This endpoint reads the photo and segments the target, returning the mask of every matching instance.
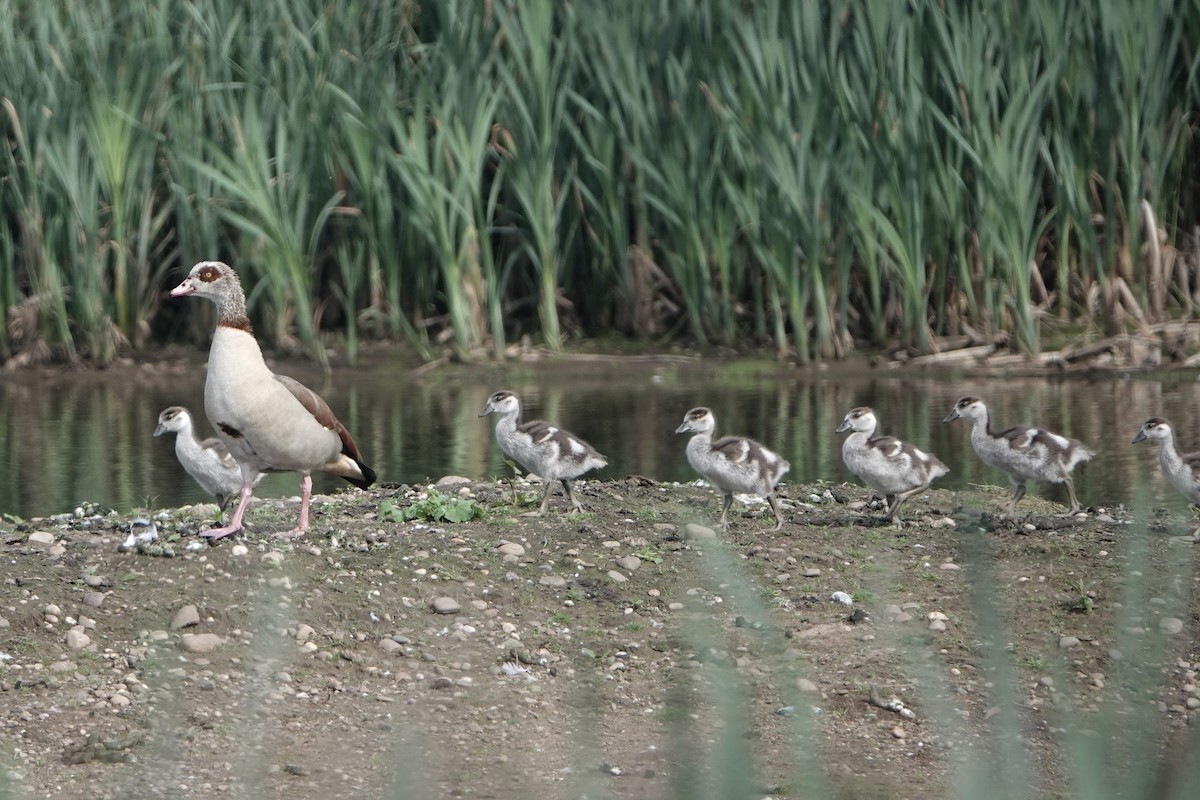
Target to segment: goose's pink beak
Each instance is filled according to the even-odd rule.
[[[170,291],[170,295],[174,297],[183,296],[195,292],[195,287],[190,278],[189,277],[176,287]]]

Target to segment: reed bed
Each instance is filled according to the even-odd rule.
[[[601,8],[543,0],[419,4],[413,0],[295,0],[261,5],[219,0],[64,3],[0,0],[1,212],[8,234],[0,239],[0,360],[17,354],[108,363],[121,352],[171,340],[203,340],[207,325],[163,301],[163,287],[198,259],[223,258],[239,265],[252,288],[251,314],[268,343],[321,353],[325,333],[340,332],[350,358],[363,338],[403,339],[425,359],[447,344],[461,359],[503,355],[506,342],[529,333],[558,349],[567,337],[607,333],[775,349],[780,357],[804,361],[897,342],[925,352],[938,334],[1005,332],[1019,351],[1037,353],[1047,324],[1113,332],[1193,312],[1198,296],[1196,108],[1200,106],[1200,0],[1111,0],[1026,10],[996,0],[966,4],[870,0],[647,3],[617,0]]]

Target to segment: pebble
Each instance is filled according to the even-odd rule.
[[[945,622],[949,620],[949,617],[943,613],[938,611],[928,613],[927,619],[931,621],[940,621]]]
[[[1174,617],[1164,617],[1159,620],[1159,631],[1166,635],[1177,635],[1183,631],[1184,624],[1182,620]]]
[[[1080,640],[1074,636],[1062,636],[1059,641],[1059,647],[1065,649],[1073,648],[1080,644]]]
[[[946,571],[956,571],[961,569],[960,565],[956,564],[952,562],[945,562],[940,565],[940,569]]]
[[[86,648],[91,644],[91,640],[81,628],[72,628],[65,636],[65,641],[68,647],[72,650],[80,650]]]
[[[451,489],[472,483],[471,479],[463,476],[453,475],[447,475],[442,477],[434,484],[434,488],[441,490]]]
[[[242,544],[235,544],[230,550],[230,555],[234,557],[242,557],[247,556],[249,552],[249,548]]]
[[[801,677],[796,679],[796,689],[801,692],[818,692],[819,690],[818,686],[812,681],[806,678]]]
[[[52,533],[45,531],[35,531],[30,533],[27,541],[31,544],[50,545],[54,544],[55,538]]]
[[[703,540],[716,538],[716,533],[714,529],[697,523],[688,523],[684,526],[683,533],[684,537],[690,539]]]
[[[88,575],[83,578],[85,584],[89,587],[94,588],[98,588],[104,586],[106,581],[104,577],[97,575]]]
[[[936,632],[945,632],[947,628],[946,622],[942,620],[934,620],[929,623],[929,630]]]
[[[948,517],[944,517],[933,521],[932,526],[935,529],[956,528],[956,521]]]
[[[810,567],[805,569],[803,573],[804,577],[809,578],[820,577],[822,573],[820,569],[814,567]]]
[[[284,553],[277,551],[270,551],[260,556],[260,562],[267,565],[278,566],[284,561]]]
[[[200,654],[213,652],[225,643],[224,639],[216,634],[210,633],[202,634],[184,634],[181,638],[181,647],[187,652]]]
[[[403,650],[403,645],[396,641],[390,638],[385,638],[379,642],[379,648],[386,653],[391,654]]]
[[[606,575],[616,583],[620,584],[628,581],[628,578],[622,573],[617,570],[609,570]]]
[[[623,569],[630,571],[637,570],[641,565],[641,559],[634,555],[630,555],[615,559],[614,563]]]
[[[307,642],[316,632],[312,627],[304,623],[302,623],[296,626],[295,641],[300,644]]]
[[[1200,709],[1200,698],[1199,698],[1193,696],[1186,699],[1186,706],[1189,710],[1193,710]]]
[[[906,739],[907,734],[905,730],[900,726],[896,726],[892,728],[891,733],[892,736],[897,739],[902,740]]]
[[[193,605],[189,604],[182,607],[175,613],[170,623],[170,629],[177,630],[196,625],[200,623],[200,617],[197,608]]]
[[[565,586],[567,582],[563,577],[555,575],[544,575],[539,580],[539,584],[542,585],[557,588]]]
[[[519,557],[525,555],[526,551],[524,546],[515,542],[503,541],[496,549],[501,555],[510,555]]]
[[[104,602],[104,597],[109,596],[100,591],[86,591],[83,594],[83,602],[84,606],[90,606],[93,608],[100,608],[102,603]]]
[[[454,614],[461,610],[461,606],[459,602],[453,598],[446,596],[434,598],[430,605],[434,612],[440,614]]]

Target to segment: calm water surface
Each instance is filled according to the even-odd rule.
[[[966,423],[940,424],[957,398],[970,392],[987,399],[997,425],[1035,423],[1083,440],[1101,453],[1075,472],[1080,499],[1087,505],[1129,503],[1134,488],[1147,485],[1166,503],[1182,509],[1185,504],[1159,478],[1153,444],[1129,445],[1143,420],[1159,414],[1173,421],[1184,449],[1200,449],[1200,387],[1194,372],[1175,372],[1149,377],[1112,376],[1072,379],[982,379],[878,369],[784,370],[762,365],[623,359],[601,362],[451,368],[419,377],[384,357],[369,367],[337,370],[328,378],[307,364],[276,367],[319,390],[353,433],[367,459],[385,482],[414,483],[452,473],[481,479],[509,474],[493,438],[494,419],[476,417],[488,394],[501,387],[517,391],[525,401],[525,419],[546,418],[572,430],[609,457],[610,467],[596,475],[612,478],[636,473],[660,480],[693,480],[684,455],[685,437],[672,433],[690,407],[705,404],[716,411],[719,433],[751,435],[787,457],[793,466],[785,481],[853,481],[840,460],[841,438],[833,432],[847,410],[860,404],[876,407],[884,433],[900,436],[938,455],[952,470],[938,485],[950,488],[971,483],[1008,484],[1002,473],[983,467],[971,451]],[[9,375],[0,380],[0,513],[32,518],[67,511],[88,500],[126,512],[139,508],[171,507],[208,499],[175,461],[172,437],[152,438],[159,411],[172,404],[191,408],[204,435],[212,435],[202,411],[203,367],[181,364],[104,372],[68,371],[51,376]],[[291,474],[269,476],[255,493],[261,496],[295,495],[298,479]],[[348,485],[325,476],[313,476],[318,492]],[[1065,501],[1062,489],[1038,487],[1040,494]]]

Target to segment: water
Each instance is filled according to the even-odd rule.
[[[1200,387],[1193,373],[1178,372],[1150,377],[1104,376],[1085,379],[989,378],[840,366],[826,370],[777,369],[771,365],[624,359],[503,366],[454,367],[416,377],[407,366],[381,355],[374,363],[354,370],[335,370],[328,380],[308,363],[278,367],[321,392],[352,433],[382,481],[411,484],[451,473],[484,479],[510,474],[493,440],[494,419],[476,417],[488,394],[501,387],[517,391],[525,401],[525,418],[547,418],[577,433],[609,457],[610,466],[597,475],[609,478],[638,474],[660,480],[693,480],[684,455],[685,437],[673,433],[688,408],[704,404],[715,410],[719,432],[754,436],[792,461],[787,481],[854,481],[840,461],[841,437],[833,432],[847,410],[860,404],[876,407],[883,433],[894,434],[938,455],[952,471],[936,485],[950,488],[981,483],[1008,485],[1002,473],[984,467],[970,449],[966,422],[940,423],[958,397],[976,393],[989,402],[996,424],[1036,423],[1084,441],[1100,453],[1075,471],[1078,494],[1085,505],[1129,504],[1134,488],[1148,485],[1160,500],[1179,509],[1186,505],[1159,477],[1153,444],[1129,444],[1144,419],[1160,414],[1172,421],[1185,449],[1200,449]],[[6,375],[0,387],[0,513],[29,518],[67,511],[86,500],[124,511],[148,507],[170,507],[208,499],[175,461],[171,436],[152,438],[159,411],[172,404],[190,407],[205,435],[212,435],[202,411],[203,365],[178,362],[101,372],[67,371],[50,375]],[[255,493],[261,496],[295,496],[296,475],[270,475]],[[337,479],[315,475],[316,490],[327,491],[349,485]],[[1033,490],[1062,502],[1066,492],[1057,487]]]

